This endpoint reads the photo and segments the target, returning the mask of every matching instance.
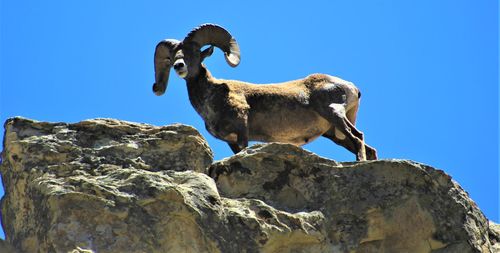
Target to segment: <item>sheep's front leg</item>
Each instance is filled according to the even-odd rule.
[[[239,152],[248,146],[248,141],[249,131],[247,121],[247,117],[245,117],[238,120],[236,126],[236,132],[237,138],[236,143],[228,143],[231,149],[235,154]]]
[[[238,144],[234,143],[228,143],[229,146],[233,152],[235,154],[241,151],[243,149],[241,148],[240,148]]]

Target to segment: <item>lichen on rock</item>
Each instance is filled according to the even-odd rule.
[[[463,189],[444,172],[416,162],[401,160],[341,163],[326,159],[292,145],[272,143],[255,145],[235,155],[213,163],[212,152],[204,139],[194,128],[179,124],[159,127],[110,119],[88,120],[73,124],[41,122],[14,117],[6,122],[1,171],[6,193],[2,201],[2,217],[7,240],[0,243],[1,253],[9,247],[22,252],[277,252],[498,252],[500,237],[498,225],[489,222]]]

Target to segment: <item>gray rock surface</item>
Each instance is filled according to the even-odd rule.
[[[215,180],[220,193],[223,197],[259,199],[278,209],[290,212],[306,212],[319,211],[325,218],[320,225],[324,228],[325,244],[342,252],[490,252],[488,221],[463,189],[444,172],[426,165],[404,160],[386,160],[363,162],[339,163],[322,158],[292,145],[276,144],[268,144],[255,146],[236,155],[213,164],[208,172]]]
[[[7,240],[0,243],[0,252],[12,248],[20,252],[305,252],[498,252],[500,237],[498,225],[489,222],[464,191],[444,172],[422,164],[401,160],[341,163],[326,159],[291,145],[281,144],[256,145],[236,155],[212,164],[212,152],[200,134],[192,127],[181,125],[158,127],[109,119],[88,120],[73,124],[39,122],[21,118],[7,120],[1,169],[6,193],[2,201],[2,217]]]
[[[492,245],[492,251],[495,252],[500,252],[500,225],[498,224],[496,224],[490,221],[489,224],[489,231],[490,241]]]

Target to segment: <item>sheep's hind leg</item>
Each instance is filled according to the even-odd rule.
[[[355,154],[356,154],[357,151],[352,142],[348,141],[345,140],[347,139],[342,139],[338,138],[335,134],[335,128],[333,128],[328,131],[322,135],[322,136],[331,140],[337,144],[344,147],[351,152]],[[366,157],[367,160],[377,160],[377,153],[375,149],[365,143],[365,147]]]
[[[328,138],[335,143],[345,148],[351,152],[355,154],[356,154],[357,151],[355,147],[352,142],[348,141],[347,142],[345,138],[343,139],[341,139],[335,135],[335,129],[334,127],[328,131],[321,136]]]
[[[332,140],[339,145],[344,147],[356,155],[356,160],[361,161],[367,160],[365,146],[362,133],[356,129],[348,119],[347,119],[344,106],[343,104],[339,104],[331,103],[328,108],[321,108],[318,112],[326,119],[331,122],[332,128],[328,132],[322,135]]]
[[[367,160],[377,160],[377,150],[372,147],[366,144],[364,140],[364,136],[362,132],[361,132],[355,127],[353,122],[352,122],[348,119],[346,122],[347,125],[353,134],[360,139],[363,143],[365,147],[366,157]]]

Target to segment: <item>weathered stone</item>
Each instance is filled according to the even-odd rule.
[[[6,195],[2,202],[2,214],[7,240],[14,246],[27,252],[54,252],[67,251],[78,246],[83,247],[108,245],[110,249],[135,249],[130,244],[141,244],[140,237],[155,243],[155,235],[145,232],[150,230],[149,224],[159,217],[150,217],[144,214],[144,205],[153,206],[154,203],[163,201],[154,196],[177,195],[175,176],[176,171],[190,170],[204,172],[212,161],[212,152],[203,137],[192,127],[181,125],[158,127],[108,119],[87,120],[75,124],[39,122],[20,118],[13,118],[6,122],[1,171],[3,176]],[[120,235],[128,233],[137,233],[133,239]],[[136,253],[142,248],[135,247]]]
[[[236,155],[213,164],[208,172],[215,180],[221,196],[229,198],[238,198],[259,199],[278,209],[293,213],[300,212],[318,212],[324,217],[321,221],[324,248],[330,250],[322,252],[490,252],[491,243],[488,236],[488,221],[464,190],[444,172],[416,162],[397,160],[387,160],[363,162],[338,163],[315,155],[293,145],[277,144],[267,144],[254,146]]]
[[[9,244],[8,243],[8,242],[1,240],[0,241],[0,252],[3,253],[15,253],[19,252],[17,251]]]
[[[500,238],[497,225],[489,223],[461,188],[445,174],[428,166],[408,161],[386,161],[339,163],[318,156],[291,145],[279,144],[257,145],[211,166],[212,154],[206,142],[194,128],[181,125],[159,127],[107,119],[89,120],[74,124],[38,122],[20,118],[7,120],[1,169],[6,193],[2,203],[2,215],[7,242],[0,242],[0,252],[10,245],[20,252],[267,252],[489,252],[496,249]]]
[[[493,252],[497,252],[500,253],[500,225],[498,224],[496,224],[490,221],[489,223],[490,241],[492,244],[492,248]]]

